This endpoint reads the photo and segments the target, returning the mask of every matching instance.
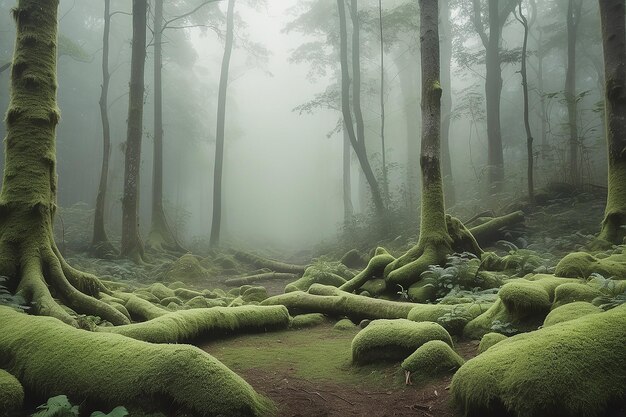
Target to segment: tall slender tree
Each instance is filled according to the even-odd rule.
[[[605,75],[605,99],[606,129],[609,167],[608,174],[608,195],[605,214],[599,239],[615,244],[623,244],[626,233],[626,67],[626,26],[625,22],[626,10],[624,0],[599,0],[602,28]]]
[[[381,147],[382,165],[383,185],[385,201],[388,203],[390,198],[389,191],[389,187],[386,157],[385,132],[385,81],[384,36],[383,11],[382,4],[382,0],[379,0],[378,8],[379,14],[380,53],[380,99],[381,121]]]
[[[450,130],[452,118],[452,96],[451,79],[452,57],[453,38],[451,24],[451,19],[450,0],[441,0],[439,3],[440,11],[441,55],[441,84],[443,89],[442,104],[441,148],[442,168],[444,183],[444,193],[447,206],[452,206],[456,204],[456,194],[452,170],[450,143]]]
[[[569,136],[569,175],[571,183],[576,186],[580,185],[581,181],[581,173],[579,165],[579,149],[578,124],[578,102],[576,90],[576,78],[577,74],[576,67],[577,63],[576,56],[576,50],[579,27],[581,16],[582,0],[568,0],[566,20],[567,24],[567,66],[565,86],[565,97],[567,104]]]
[[[226,102],[230,64],[234,38],[234,16],[235,0],[229,0],[227,14],[227,22],[225,46],[221,68],[218,102],[215,157],[214,174],[213,201],[213,209],[211,230],[210,237],[210,246],[215,247],[219,245],[221,228],[222,212],[222,184],[225,136]]]
[[[144,250],[139,228],[139,197],[141,149],[143,130],[144,73],[145,69],[147,9],[147,0],[133,0],[132,12],[133,16],[133,34],[131,58],[131,68],[127,130],[127,140],[125,146],[125,160],[124,189],[122,203],[122,227],[121,256],[129,258],[138,262],[142,260],[144,254]]]
[[[92,250],[95,255],[99,257],[107,257],[115,254],[115,250],[113,246],[110,242],[105,227],[105,207],[108,182],[109,167],[111,151],[111,137],[108,110],[108,98],[110,78],[109,68],[110,32],[111,17],[110,4],[110,0],[104,0],[104,22],[103,37],[102,60],[102,79],[101,92],[99,103],[102,127],[103,141],[103,147],[101,171],[94,215],[94,223],[92,243]]]

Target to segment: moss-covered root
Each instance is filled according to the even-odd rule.
[[[577,278],[575,277],[585,278],[589,277],[592,273],[597,273],[607,278],[612,277],[616,279],[626,279],[626,254],[617,254],[601,259],[585,252],[577,252],[566,255],[558,264],[555,270],[555,276]]]
[[[481,314],[488,310],[491,304],[464,303],[455,305],[437,304],[415,304],[415,306],[409,313],[407,317],[409,320],[419,322],[427,321],[434,322],[441,324],[446,330],[452,334],[461,334],[467,323],[477,317]]]
[[[524,215],[522,211],[517,211],[504,216],[495,218],[475,227],[469,229],[471,233],[479,244],[484,246],[501,238],[503,229],[509,228],[520,224],[524,222]]]
[[[438,237],[428,237],[420,238],[422,241],[415,247],[388,265],[385,269],[385,279],[390,287],[400,286],[406,289],[420,280],[421,274],[427,270],[429,266],[443,264],[446,260],[446,256],[452,253],[450,237],[446,234]]]
[[[376,254],[369,262],[366,268],[353,278],[340,286],[339,289],[348,292],[353,292],[357,290],[369,280],[375,278],[382,278],[385,267],[396,259],[388,253],[385,249],[380,247],[376,249]]]
[[[159,307],[152,303],[133,294],[117,292],[113,295],[119,299],[123,300],[125,302],[124,306],[134,321],[143,321],[152,320],[162,316],[169,312],[163,308]]]
[[[285,305],[291,314],[316,313],[322,313],[332,317],[349,317],[356,321],[364,319],[388,319],[405,318],[416,304],[390,301],[365,297],[344,292],[332,287],[319,285],[313,285],[308,293],[298,291],[271,297],[263,301],[262,305]]]
[[[271,272],[267,273],[264,273],[232,278],[225,280],[224,283],[229,286],[238,287],[243,285],[247,285],[261,281],[278,280],[287,280],[291,281],[296,279],[299,277],[295,274],[291,273],[282,273]]]
[[[286,263],[265,258],[259,256],[248,252],[238,251],[233,255],[239,260],[250,264],[258,268],[267,268],[273,271],[278,272],[296,274],[300,275],[304,273],[306,266],[291,264]]]
[[[302,277],[293,282],[286,285],[285,289],[285,293],[296,291],[307,291],[312,285],[317,284],[327,285],[337,287],[344,285],[346,283],[346,279],[325,267],[321,267],[314,265],[307,268]]]
[[[4,417],[13,415],[22,410],[24,398],[24,391],[22,386],[18,380],[10,374],[0,368],[0,417]]]
[[[242,306],[240,307],[216,307],[204,309],[183,310],[166,314],[147,322],[115,327],[103,327],[98,329],[102,332],[120,334],[134,339],[156,343],[178,343],[222,335],[230,335],[247,331],[260,332],[270,330],[287,328],[290,318],[286,308],[282,306]]]
[[[537,331],[518,335],[499,343],[461,367],[454,376],[451,388],[452,396],[468,416],[501,416],[506,412],[517,417],[551,416],[568,417],[593,417],[603,415],[612,402],[623,401],[626,396],[626,342],[626,304],[604,313],[594,314],[541,329]]]
[[[508,336],[498,333],[492,332],[486,334],[481,338],[478,349],[479,354],[484,352],[491,347],[504,340],[508,339]]]
[[[299,329],[317,326],[325,322],[327,318],[323,314],[319,313],[311,313],[307,314],[298,315],[292,318],[290,322],[290,327],[294,329]]]
[[[452,348],[448,343],[440,340],[433,340],[427,342],[421,346],[412,354],[402,362],[401,367],[405,372],[407,385],[411,383],[411,374],[418,373],[420,379],[429,378],[448,373],[452,373],[462,366],[466,362]]]
[[[10,370],[28,391],[39,397],[45,398],[63,392],[76,402],[85,401],[110,406],[141,404],[145,401],[149,404],[162,400],[166,407],[197,416],[269,416],[273,410],[270,402],[256,393],[246,382],[210,355],[193,346],[172,344],[158,345],[134,340],[120,335],[85,332],[65,325],[55,319],[25,315],[0,306],[0,357],[11,362]]]
[[[552,325],[563,322],[576,319],[587,315],[601,313],[603,310],[587,302],[579,301],[581,302],[575,302],[563,305],[551,311],[547,316],[544,322],[544,327],[552,326]]]
[[[404,359],[425,343],[434,340],[440,340],[452,346],[452,341],[448,332],[439,324],[431,322],[415,322],[403,319],[395,320],[377,320],[373,321],[356,335],[351,344],[353,362],[357,364],[364,364],[379,361],[395,361]]]

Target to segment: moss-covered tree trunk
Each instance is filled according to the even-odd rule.
[[[116,310],[93,297],[106,290],[96,278],[71,268],[60,255],[53,238],[53,220],[56,209],[57,182],[55,148],[55,132],[60,116],[56,101],[57,15],[58,0],[20,0],[13,13],[18,27],[12,68],[10,102],[6,117],[7,135],[5,143],[5,159],[4,180],[0,197],[0,275],[9,277],[16,289],[32,306],[36,314],[52,316],[75,326],[77,321],[55,301],[58,297],[77,312],[99,316],[115,324],[127,323],[128,319]]]
[[[441,145],[442,149],[442,164],[444,180],[444,188],[445,202],[448,207],[456,205],[456,194],[452,170],[451,154],[450,149],[450,130],[452,119],[452,99],[451,76],[452,60],[453,38],[451,24],[450,0],[442,0],[440,3],[440,21],[442,42],[441,45],[441,84],[443,89],[442,104]]]
[[[153,41],[154,47],[154,125],[153,152],[152,204],[151,229],[146,244],[148,248],[157,251],[169,250],[175,252],[185,252],[172,232],[166,217],[163,202],[163,140],[164,136],[163,121],[163,93],[162,89],[163,49],[163,0],[154,0],[154,22],[153,29],[154,37]]]
[[[527,64],[527,51],[529,31],[529,23],[522,10],[522,1],[520,0],[518,7],[519,18],[518,18],[524,29],[523,42],[521,61],[521,71],[523,94],[523,113],[524,123],[527,139],[526,138],[527,150],[527,181],[528,197],[531,204],[534,204],[534,179],[533,140],[529,117],[529,94],[528,87]]]
[[[144,72],[145,68],[146,44],[147,0],[133,0],[133,34],[131,60],[131,70],[127,127],[127,139],[125,149],[125,161],[124,190],[122,202],[122,227],[121,256],[129,258],[138,262],[142,260],[144,251],[139,229],[139,190],[140,180],[141,146],[143,131]]]
[[[422,139],[420,161],[422,180],[421,226],[418,245],[389,265],[385,270],[388,282],[406,287],[419,280],[420,275],[430,265],[442,263],[451,251],[452,240],[447,229],[440,159],[441,155],[440,135],[441,123],[441,108],[442,88],[439,81],[440,71],[440,63],[438,21],[438,5],[436,0],[420,0],[421,46],[422,92]]]
[[[608,198],[600,238],[614,244],[622,244],[626,235],[626,86],[626,40],[625,17],[625,0],[599,0],[602,23],[602,29],[605,69],[605,109],[607,126],[606,130],[608,147],[609,177]]]
[[[567,66],[565,86],[565,97],[567,104],[569,136],[569,175],[571,183],[575,186],[579,186],[581,182],[581,174],[579,166],[579,152],[577,96],[576,91],[576,46],[582,3],[582,1],[572,0],[568,0],[567,14],[566,18],[567,26]]]
[[[222,209],[222,182],[224,153],[225,131],[226,105],[229,71],[234,38],[234,14],[235,0],[229,0],[227,14],[227,23],[225,47],[221,69],[218,100],[215,160],[214,171],[213,208],[210,238],[210,246],[215,247],[219,245],[221,229]]]
[[[98,257],[108,257],[115,253],[114,249],[108,238],[105,227],[105,205],[108,182],[108,178],[111,147],[110,126],[108,112],[108,95],[110,78],[109,67],[109,41],[111,17],[110,8],[110,0],[104,0],[104,20],[103,39],[102,62],[102,74],[103,76],[99,103],[103,133],[103,151],[100,178],[94,216],[94,225],[92,243],[92,251]]]

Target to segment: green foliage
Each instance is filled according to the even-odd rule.
[[[519,329],[516,328],[512,323],[508,322],[503,322],[497,319],[492,322],[490,329],[494,332],[504,335],[511,335],[519,333]]]
[[[32,417],[79,417],[79,406],[73,406],[65,395],[59,395],[48,399],[47,403],[37,407],[38,411],[33,414]]]
[[[129,415],[129,413],[126,409],[125,407],[119,406],[115,408],[110,412],[111,413],[105,414],[103,412],[97,411],[93,413],[92,413],[90,417],[124,417]]]

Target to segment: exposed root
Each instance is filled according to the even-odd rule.
[[[273,271],[278,272],[298,274],[300,275],[305,272],[306,266],[290,264],[261,257],[251,253],[240,251],[236,251],[234,255],[239,260],[253,265],[258,268],[267,268]]]

